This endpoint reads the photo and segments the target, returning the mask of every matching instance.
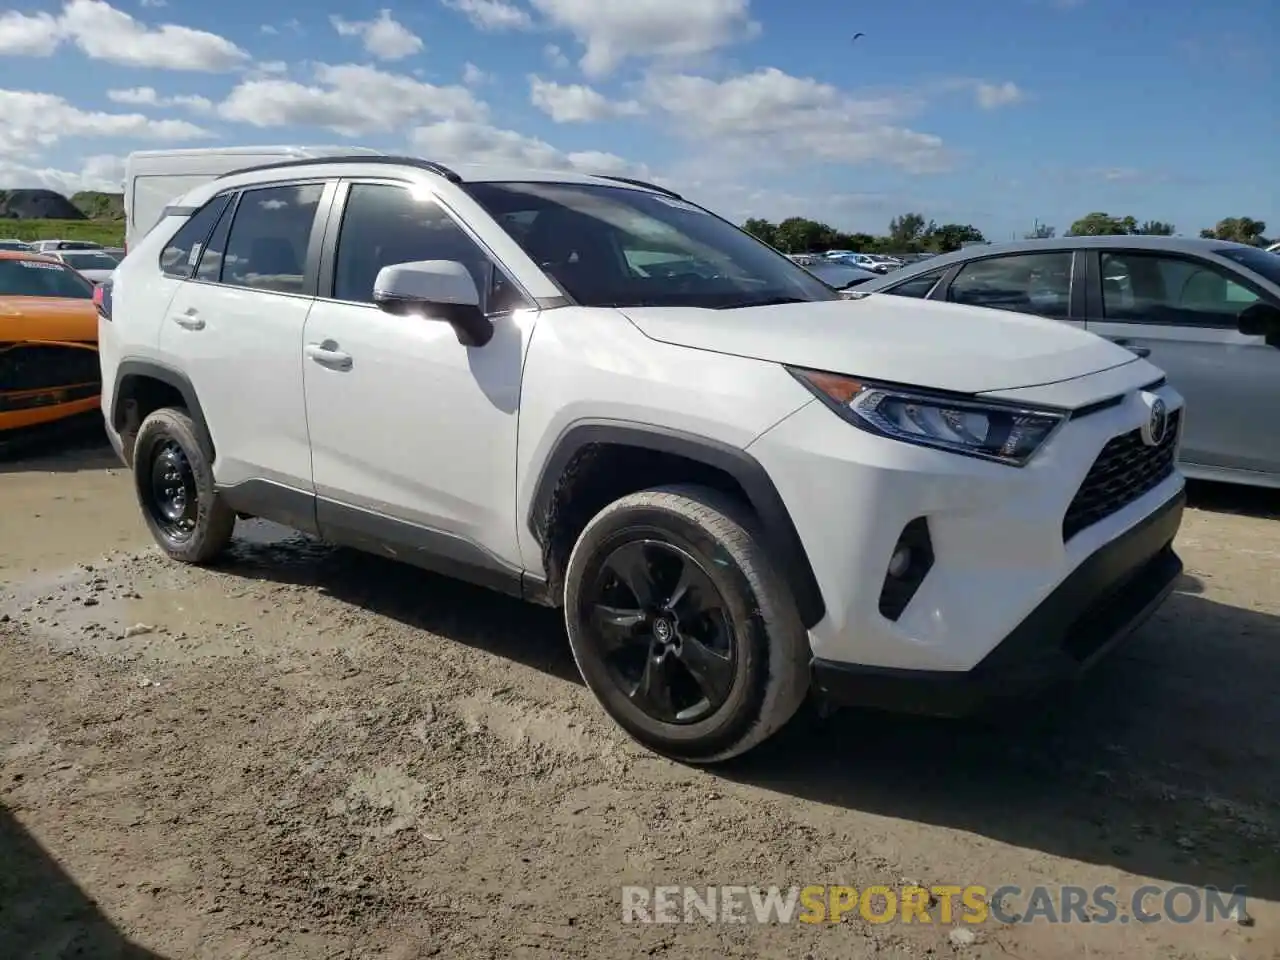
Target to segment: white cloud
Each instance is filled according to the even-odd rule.
[[[136,87],[132,88],[107,90],[107,98],[113,102],[129,105],[164,107],[178,107],[202,114],[213,113],[214,103],[207,98],[196,95],[178,95],[163,97],[152,87]]]
[[[183,120],[156,120],[139,113],[113,113],[81,110],[56,95],[26,91],[0,90],[0,155],[28,155],[63,138],[90,137],[112,137],[166,141],[192,140],[210,136],[207,130]]]
[[[533,28],[533,21],[528,11],[517,5],[506,0],[441,0],[444,6],[464,14],[476,28],[487,31],[526,30]]]
[[[950,162],[940,137],[902,127],[902,120],[921,105],[917,97],[905,95],[857,98],[830,85],[808,78],[795,77],[773,67],[719,81],[685,74],[653,74],[646,79],[645,97],[653,107],[667,113],[686,137],[703,143],[707,149],[750,163],[821,162],[851,164],[878,161],[918,173],[944,169]]]
[[[420,52],[424,48],[422,39],[402,24],[392,18],[390,9],[380,9],[377,18],[366,21],[349,21],[335,15],[329,18],[338,35],[350,37],[361,37],[365,51],[379,59],[387,61],[399,60]]]
[[[442,162],[492,164],[542,169],[571,170],[588,173],[630,174],[636,176],[649,176],[648,169],[613,154],[594,151],[564,152],[544,141],[523,135],[516,131],[497,128],[486,124],[453,120],[448,120],[412,130],[409,140],[414,153]]]
[[[50,189],[68,196],[83,190],[96,190],[110,192],[120,192],[124,176],[124,158],[112,155],[96,155],[85,158],[81,171],[68,171],[11,161],[0,157],[0,188],[11,189],[24,189],[39,188]]]
[[[477,86],[490,81],[493,77],[471,62],[464,63],[463,80],[464,84],[468,86]]]
[[[554,44],[547,44],[544,48],[544,56],[551,65],[558,69],[565,69],[570,66],[570,62],[567,56],[563,52],[560,47]]]
[[[288,73],[288,65],[283,61],[264,61],[255,65],[254,69],[258,74],[265,75],[282,75]]]
[[[259,29],[261,34],[268,35],[277,35],[279,32],[278,28],[271,24],[262,24]]]
[[[532,0],[533,4],[552,25],[571,32],[585,47],[580,66],[588,76],[599,77],[610,73],[629,58],[671,57],[691,57],[757,35],[761,27],[749,18],[749,0],[555,0]]]
[[[41,51],[40,55],[49,56],[63,40],[70,41],[91,59],[133,67],[146,67],[168,70],[199,70],[210,74],[238,68],[249,56],[231,41],[214,33],[168,23],[152,28],[102,0],[68,0],[55,24],[55,32],[49,35],[49,22],[42,20],[36,28],[29,17],[27,24],[11,24],[16,29],[21,25],[29,31],[37,30],[37,42],[28,51]]]
[[[975,85],[975,96],[980,107],[989,110],[1018,103],[1025,99],[1025,93],[1014,82],[1007,82],[996,84],[978,81]]]
[[[400,129],[413,123],[431,119],[483,120],[487,109],[464,86],[433,86],[403,75],[388,73],[369,66],[317,64],[314,71],[316,83],[311,85],[280,79],[250,79],[236,86],[217,109],[224,118],[260,127],[314,126],[323,128],[351,137]]]
[[[139,0],[139,5],[144,8],[160,8],[168,6],[167,0]]]
[[[531,74],[529,78],[531,103],[558,123],[581,123],[642,114],[645,108],[635,100],[612,101],[591,87],[580,84],[559,84]]]
[[[28,15],[15,11],[0,14],[0,56],[22,56],[45,57],[52,55],[63,40],[62,29],[57,19],[48,13]]]

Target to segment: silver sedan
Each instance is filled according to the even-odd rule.
[[[1190,477],[1280,488],[1280,256],[1257,247],[1209,239],[1147,236],[1062,237],[978,246],[913,264],[858,286],[859,291],[941,300],[1040,315],[1097,333],[1151,359],[1186,398],[1187,410],[1180,457],[1182,470]]]

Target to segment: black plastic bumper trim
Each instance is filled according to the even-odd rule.
[[[1181,491],[1135,527],[1093,553],[976,666],[967,671],[926,671],[864,666],[815,658],[812,664],[813,679],[820,696],[837,703],[940,716],[961,716],[978,713],[1002,701],[1025,698],[1079,677],[1148,619],[1174,589],[1184,566],[1171,545],[1180,526],[1185,506],[1185,492]]]

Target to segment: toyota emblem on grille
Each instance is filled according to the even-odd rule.
[[[1167,406],[1162,398],[1148,394],[1143,396],[1148,406],[1148,417],[1141,430],[1141,437],[1146,446],[1158,446],[1165,440],[1168,429],[1168,415]]]

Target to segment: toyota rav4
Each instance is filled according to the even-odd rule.
[[[879,295],[842,296],[781,254],[672,190],[628,179],[515,169],[452,168],[413,158],[359,156],[295,161],[238,171],[191,190],[128,255],[98,299],[104,411],[113,443],[133,473],[142,513],[161,549],[186,563],[209,563],[229,544],[237,518],[262,518],[563,609],[570,646],[584,680],[614,721],[651,749],[691,763],[743,754],[784,725],[807,697],[953,717],[1075,677],[1143,620],[1171,591],[1182,566],[1171,545],[1183,515],[1183,479],[1175,467],[1183,401],[1149,362],[1095,335],[1022,314]]]

